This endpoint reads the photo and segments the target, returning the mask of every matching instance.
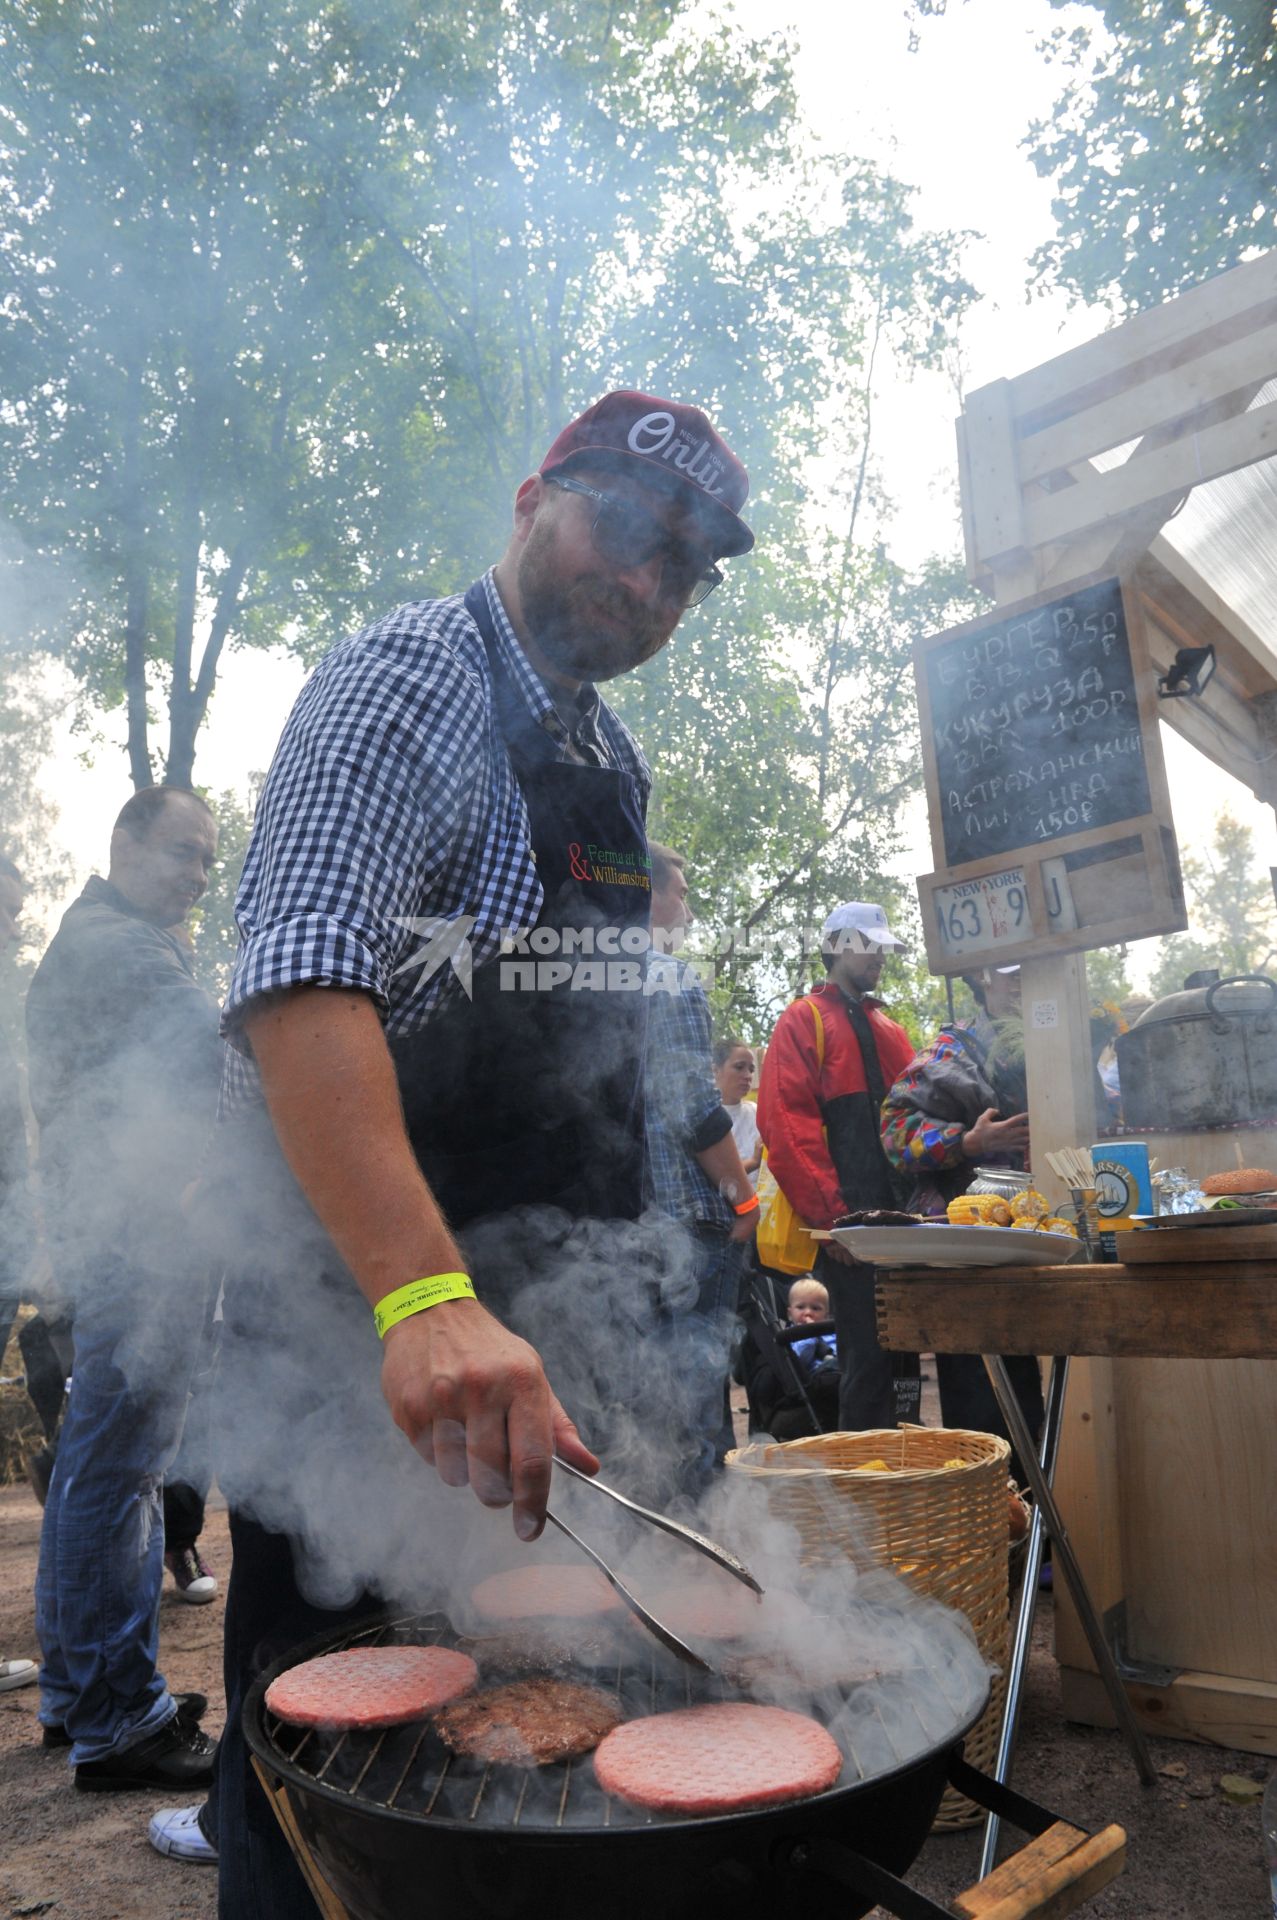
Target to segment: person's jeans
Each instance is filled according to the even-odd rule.
[[[694,1499],[704,1492],[725,1451],[724,1391],[729,1371],[732,1336],[739,1305],[744,1249],[720,1230],[698,1223],[691,1231],[694,1239],[696,1298],[686,1311],[669,1315],[662,1328],[661,1339],[671,1371],[676,1406],[675,1417],[683,1436],[676,1467],[680,1490]]]
[[[242,1730],[243,1699],[256,1676],[291,1648],[323,1631],[335,1632],[378,1610],[380,1603],[364,1595],[344,1609],[323,1609],[305,1600],[297,1587],[291,1542],[231,1508],[232,1565],[225,1618],[226,1727],[219,1743],[214,1789],[206,1816],[214,1831],[206,1835],[218,1846],[218,1909],[220,1920],[317,1920],[317,1908],[253,1768]]]
[[[838,1421],[841,1432],[895,1428],[898,1418],[892,1355],[878,1345],[874,1296],[875,1271],[870,1265],[847,1266],[831,1260],[822,1251],[813,1271],[828,1291],[834,1320],[840,1365]]]
[[[104,1302],[87,1306],[77,1315],[73,1377],[44,1515],[36,1584],[36,1625],[42,1652],[40,1722],[65,1728],[72,1741],[70,1760],[73,1766],[126,1750],[162,1727],[176,1714],[176,1704],[157,1668],[159,1607],[164,1547],[161,1494],[164,1471],[177,1449],[186,1405],[188,1376],[179,1365],[162,1385],[151,1375],[140,1391],[115,1364],[121,1344],[121,1315]]]

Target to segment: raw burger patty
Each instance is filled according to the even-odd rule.
[[[478,1670],[470,1656],[442,1647],[386,1646],[351,1649],[318,1657],[285,1671],[269,1686],[264,1700],[268,1710],[292,1724],[314,1727],[357,1729],[389,1727],[421,1718],[470,1691],[477,1684]]]
[[[657,1811],[706,1815],[736,1812],[815,1794],[835,1785],[841,1771],[842,1755],[830,1735],[814,1720],[780,1707],[737,1703],[698,1706],[627,1722],[603,1739],[593,1759],[596,1775],[603,1791],[635,1805]]]
[[[438,1713],[436,1724],[444,1742],[456,1751],[488,1762],[527,1766],[542,1765],[587,1753],[620,1721],[620,1711],[613,1699],[593,1687],[540,1676],[481,1692]]]
[[[620,1610],[622,1603],[607,1581],[593,1567],[577,1564],[551,1564],[537,1563],[513,1568],[487,1577],[473,1589],[472,1598],[475,1608],[485,1619],[503,1621],[549,1618],[577,1618]]]

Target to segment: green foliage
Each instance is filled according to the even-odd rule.
[[[758,954],[723,953],[714,989],[724,1013],[757,1035],[805,976],[804,935],[838,898],[879,898],[895,918],[913,912],[898,866],[901,803],[920,778],[908,648],[915,635],[975,611],[956,570],[939,564],[908,578],[880,545],[888,514],[872,459],[872,398],[879,359],[934,367],[973,292],[957,270],[957,237],[916,229],[907,187],[861,160],[801,151],[787,47],[672,0],[567,0],[549,13],[483,0],[448,7],[181,0],[158,13],[137,0],[0,0],[0,294],[8,323],[0,401],[0,507],[36,568],[56,563],[65,594],[26,600],[8,644],[61,652],[96,712],[126,701],[134,782],[156,777],[150,705],[169,707],[163,777],[187,782],[223,648],[288,641],[306,658],[397,600],[460,587],[504,547],[512,494],[567,417],[613,385],[696,397],[751,469],[758,548],[652,666],[614,691],[658,769],[654,828],[689,853],[706,921],[746,931]],[[202,968],[220,980],[230,947],[229,900],[213,892],[196,935]],[[915,977],[908,1002],[928,1024],[935,992]],[[225,813],[225,875],[244,823]]]
[[[234,904],[252,827],[252,815],[233,792],[203,793],[218,822],[218,855],[206,892],[190,920],[196,978],[219,1002],[227,991],[238,944],[238,933],[234,913]]]
[[[22,1004],[28,982],[39,957],[39,912],[65,891],[71,878],[70,864],[57,839],[57,810],[40,787],[40,775],[52,749],[52,723],[60,703],[40,673],[0,657],[0,850],[16,864],[24,880],[24,913],[17,947],[0,956],[0,1025],[21,1052]]]
[[[1267,969],[1277,938],[1277,916],[1270,873],[1256,862],[1251,831],[1224,811],[1217,817],[1212,844],[1204,858],[1183,857],[1184,879],[1190,906],[1190,926],[1188,932],[1171,936],[1160,942],[1160,956],[1149,986],[1155,997],[1180,990],[1187,974],[1202,969],[1217,969],[1225,976]]]
[[[1094,0],[1080,19],[1075,0],[1052,0],[1070,19],[1054,31],[1048,51],[1068,77],[1050,117],[1032,127],[1029,144],[1035,166],[1057,183],[1053,209],[1058,233],[1036,253],[1035,266],[1081,299],[1132,312],[1151,306],[1277,243],[1277,17],[1269,0]]]
[[[1107,1002],[1119,1006],[1132,997],[1134,990],[1128,971],[1129,954],[1127,947],[1119,945],[1090,951],[1086,955],[1087,984],[1092,1006],[1100,1006]]]

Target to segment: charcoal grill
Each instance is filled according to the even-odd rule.
[[[264,1693],[277,1674],[307,1658],[366,1644],[472,1645],[439,1614],[377,1619],[295,1648],[258,1678],[245,1701],[244,1728],[249,1747],[295,1850],[307,1854],[354,1920],[523,1920],[523,1916],[619,1920],[771,1920],[790,1911],[810,1920],[856,1920],[879,1902],[903,1920],[951,1920],[951,1914],[898,1880],[922,1847],[948,1783],[1040,1838],[1012,1861],[1022,1901],[1027,1857],[1038,1849],[1052,1915],[1065,1913],[1121,1870],[1124,1835],[1115,1827],[1092,1839],[964,1765],[960,1743],[983,1712],[986,1694],[958,1701],[942,1669],[901,1673],[899,1704],[880,1713],[855,1685],[815,1694],[809,1709],[834,1729],[845,1756],[843,1774],[832,1790],[778,1807],[712,1818],[673,1817],[636,1810],[602,1793],[589,1758],[529,1770],[484,1766],[451,1755],[429,1723],[341,1734],[294,1728],[266,1711]],[[614,1691],[625,1717],[738,1696],[723,1680],[678,1668],[656,1650],[648,1658],[619,1657],[614,1667],[574,1669],[573,1676]],[[1026,1919],[1046,1908],[1024,1903],[1004,1910]]]

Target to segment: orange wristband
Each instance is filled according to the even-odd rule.
[[[745,1202],[734,1205],[733,1210],[739,1216],[745,1215],[759,1208],[760,1204],[758,1196],[754,1192]]]

